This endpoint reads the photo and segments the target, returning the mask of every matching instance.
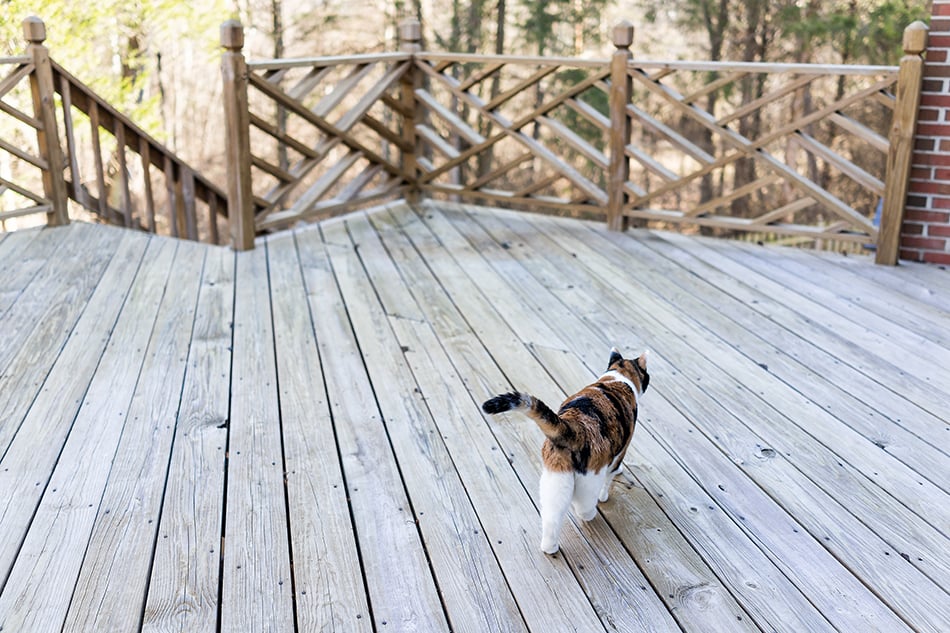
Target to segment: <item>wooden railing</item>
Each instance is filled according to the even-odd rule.
[[[237,21],[222,24],[224,99],[228,177],[227,196],[49,59],[42,22],[33,18],[24,24],[29,46],[23,57],[0,59],[0,108],[36,139],[36,153],[9,139],[0,140],[0,152],[35,170],[38,186],[15,182],[0,170],[0,201],[17,196],[17,208],[0,208],[0,219],[45,212],[48,223],[68,222],[67,197],[111,222],[188,238],[222,242],[219,218],[230,215],[230,241],[237,249],[252,248],[256,235],[389,199],[427,195],[605,219],[612,229],[624,229],[629,222],[701,227],[713,233],[749,232],[877,246],[879,261],[895,261],[919,99],[921,55],[926,45],[926,27],[919,22],[907,28],[901,67],[644,61],[631,59],[632,26],[623,22],[613,30],[613,58],[599,60],[446,54],[421,51],[419,23],[403,23],[399,53],[247,62],[242,53],[244,32]],[[22,89],[29,78],[31,113],[7,97]]]
[[[883,206],[883,226],[890,227],[903,210],[909,160],[920,81],[912,76],[926,44],[926,27],[918,22],[907,29],[902,67],[645,61],[631,59],[632,27],[624,22],[613,31],[616,53],[608,60],[445,54],[419,51],[419,25],[407,22],[402,28],[401,54],[248,63],[245,82],[240,72],[225,72],[227,93],[251,100],[246,122],[232,109],[229,138],[234,138],[232,190],[244,181],[253,194],[253,231],[268,230],[346,210],[371,200],[422,193],[534,210],[547,209],[607,220],[611,228],[623,229],[629,221],[699,226],[715,232],[749,231],[878,246],[881,251],[897,248],[881,243],[874,211]],[[240,25],[231,22],[224,29],[231,62],[242,64]],[[235,216],[249,211],[232,206]]]
[[[0,221],[31,214],[46,214],[48,223],[61,224],[69,221],[69,200],[110,223],[173,236],[219,243],[226,232],[219,229],[226,224],[227,197],[221,190],[50,59],[45,45],[45,26],[38,18],[26,19],[23,27],[29,44],[24,57],[0,59],[0,110],[11,117],[16,126],[9,139],[0,139],[0,152],[6,152],[10,162],[15,162],[19,182],[0,174],[0,199],[7,205],[0,208]],[[33,135],[38,151],[34,154],[12,140],[25,141]],[[32,102],[32,115],[27,111]]]

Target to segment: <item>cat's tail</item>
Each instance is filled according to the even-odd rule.
[[[568,429],[560,417],[543,402],[537,398],[528,394],[512,392],[500,395],[485,401],[482,405],[483,411],[489,414],[495,414],[513,410],[520,410],[537,423],[542,432],[549,438],[553,440],[561,439]]]

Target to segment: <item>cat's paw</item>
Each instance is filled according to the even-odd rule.
[[[546,554],[551,555],[556,554],[559,550],[559,543],[556,541],[548,541],[542,540],[541,545],[541,551]]]
[[[600,502],[605,502],[608,500],[609,496],[609,488],[605,488],[601,493],[597,500]]]

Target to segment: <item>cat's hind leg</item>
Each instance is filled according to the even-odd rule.
[[[623,451],[617,456],[616,456],[607,469],[607,473],[605,477],[598,496],[598,502],[604,502],[608,501],[610,488],[614,478],[618,474],[622,471],[622,462],[625,451]]]
[[[596,515],[600,491],[605,487],[604,481],[609,478],[609,471],[604,469],[597,473],[590,473],[576,476],[573,499],[573,509],[576,516],[584,521],[591,521]]]
[[[574,472],[556,472],[543,468],[540,483],[540,498],[542,525],[542,531],[541,550],[548,554],[555,554],[559,548],[559,535],[574,494]]]

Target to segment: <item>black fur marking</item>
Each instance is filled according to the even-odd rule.
[[[482,404],[482,408],[485,413],[494,414],[505,412],[518,407],[521,403],[521,394],[512,392],[497,396],[486,401]]]
[[[612,350],[609,358],[608,365],[608,370],[612,366],[618,361],[622,360],[622,356],[618,353]]]
[[[562,406],[559,414],[563,414],[570,409],[576,409],[583,414],[588,416],[595,415],[599,416],[599,413],[590,398],[585,396],[580,396],[569,401]]]
[[[587,470],[587,466],[590,458],[590,447],[585,444],[580,450],[571,452],[572,466],[575,472],[582,474],[586,474]]]

